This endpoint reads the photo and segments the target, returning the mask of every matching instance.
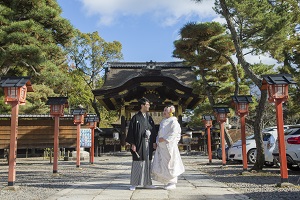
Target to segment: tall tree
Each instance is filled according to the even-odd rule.
[[[240,89],[244,93],[250,90],[242,84],[241,80],[238,75],[239,71],[238,67],[231,58],[232,53],[234,53],[234,49],[233,44],[229,35],[225,33],[225,27],[216,22],[207,23],[187,23],[180,31],[181,39],[174,41],[175,49],[172,56],[185,59],[190,65],[196,66],[199,68],[195,71],[199,77],[199,80],[195,82],[194,90],[204,98],[203,101],[207,98],[210,106],[205,108],[211,108],[217,104],[228,104],[231,94],[238,94]],[[232,142],[230,135],[226,132],[227,143],[230,146]]]
[[[0,0],[0,76],[31,76],[31,81],[34,85],[35,94],[28,94],[27,99],[27,104],[19,110],[21,114],[23,112],[44,114],[47,109],[44,109],[44,102],[39,101],[44,98],[44,94],[53,95],[67,95],[67,89],[71,87],[70,78],[68,75],[68,67],[66,63],[66,55],[62,47],[69,43],[73,35],[74,30],[69,21],[61,17],[62,10],[55,0]],[[1,105],[5,112],[7,107]],[[46,90],[45,85],[52,91]],[[4,103],[1,100],[0,104]]]
[[[215,10],[225,18],[227,26],[232,36],[236,52],[237,59],[243,68],[246,74],[259,89],[262,83],[261,74],[257,74],[252,70],[252,66],[245,57],[246,54],[252,54],[257,55],[267,53],[278,59],[282,53],[282,50],[289,39],[295,32],[295,29],[299,23],[299,10],[298,1],[294,0],[279,1],[275,0],[271,1],[267,0],[261,0],[257,1],[249,0],[217,0]],[[258,107],[257,107],[254,130],[257,149],[257,161],[253,167],[254,170],[259,170],[263,168],[264,160],[263,142],[261,132],[263,110],[264,112],[267,96],[267,91],[261,91],[261,94]],[[244,52],[248,49],[248,53]]]
[[[71,66],[70,71],[76,72],[78,76],[84,81],[86,85],[91,91],[103,85],[103,72],[104,67],[107,67],[107,63],[120,60],[123,57],[121,52],[122,46],[120,42],[116,41],[111,42],[107,42],[99,36],[98,32],[88,33],[82,33],[77,29],[76,34],[71,43],[66,49],[68,53],[70,65]],[[89,99],[89,100],[97,115],[100,116],[99,106],[96,101],[97,100],[93,97]]]
[[[62,10],[61,9],[55,0],[0,0],[0,50],[1,48],[0,60],[1,76],[10,74],[21,75],[34,75],[39,74],[41,70],[47,68],[50,64],[50,67],[55,66],[60,66],[64,61],[64,54],[61,47],[67,44],[72,36],[73,32],[73,28],[68,20],[61,17]]]

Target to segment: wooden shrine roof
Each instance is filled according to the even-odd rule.
[[[154,109],[159,110],[163,108],[167,100],[170,103],[177,102],[185,105],[186,108],[193,108],[198,104],[199,96],[193,93],[192,84],[196,79],[196,76],[191,66],[185,66],[183,62],[151,62],[115,62],[109,63],[109,67],[106,69],[104,85],[99,89],[93,90],[94,94],[101,104],[109,110],[118,110],[120,106],[132,104],[136,104],[137,100],[142,97],[146,97],[155,105]]]

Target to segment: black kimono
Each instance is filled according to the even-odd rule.
[[[151,170],[150,167],[153,154],[153,144],[156,143],[156,138],[157,134],[154,122],[151,116],[150,117],[147,113],[145,118],[142,113],[143,112],[139,112],[133,116],[130,122],[127,137],[126,142],[132,145],[133,143],[136,147],[136,153],[131,150],[133,160],[131,174],[131,185],[141,185],[143,186],[152,185],[150,174]],[[147,139],[146,130],[149,130],[151,133],[149,139]]]
[[[146,160],[145,159],[145,155],[146,157],[145,150],[145,145],[146,131],[147,129],[151,131],[151,135],[149,141],[148,139],[149,149],[149,160],[152,160],[153,150],[153,144],[156,143],[156,139],[157,133],[155,127],[154,121],[153,121],[152,117],[147,114],[146,113],[146,119],[143,115],[140,111],[135,115],[133,116],[130,122],[127,136],[126,141],[126,142],[130,144],[134,144],[136,146],[136,150],[140,158],[138,158],[136,154],[131,150],[131,152],[133,156],[133,160],[138,161]],[[147,117],[148,120],[146,120]]]

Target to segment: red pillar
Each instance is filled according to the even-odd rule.
[[[93,164],[94,162],[94,128],[91,128],[91,141],[90,156],[90,163]]]
[[[242,147],[243,163],[243,170],[246,171],[247,171],[248,166],[247,165],[247,160],[246,145],[246,141],[245,126],[245,114],[241,114],[240,116],[241,124],[241,135]]]
[[[283,119],[282,102],[283,102],[282,99],[275,99],[276,112],[277,124],[279,147],[280,166],[281,178],[281,182],[288,182],[287,160],[286,157],[286,149],[285,144],[284,131],[283,124],[284,126]]]
[[[11,129],[10,142],[9,159],[9,163],[8,182],[8,186],[14,186],[16,174],[16,163],[17,145],[18,126],[18,118],[19,106],[18,101],[17,101],[10,102],[10,103],[12,107],[11,122]]]
[[[54,137],[54,154],[53,169],[53,173],[57,173],[58,171],[58,158],[59,150],[58,152],[59,146],[59,116],[55,116]]]
[[[79,168],[80,166],[80,129],[81,125],[79,122],[77,125],[77,148],[76,146],[77,150],[77,156],[76,167]]]
[[[221,139],[222,151],[222,165],[225,166],[226,166],[226,159],[225,140],[224,125],[225,122],[220,122]]]
[[[207,139],[208,151],[209,163],[212,163],[212,156],[211,143],[211,139],[210,126],[208,126],[207,129]]]

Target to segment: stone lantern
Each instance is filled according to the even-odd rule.
[[[97,122],[99,122],[99,117],[97,116],[88,116],[86,119],[87,125],[91,130],[91,136],[92,142],[91,140],[90,156],[90,163],[93,164],[94,162],[94,148],[95,144],[94,139],[95,135],[94,134],[94,130],[97,126]]]
[[[77,131],[76,154],[76,167],[79,168],[80,166],[80,132],[81,124],[84,124],[84,117],[86,114],[86,109],[79,107],[78,108],[72,109],[71,108],[71,112],[74,117],[74,124],[77,125]]]
[[[55,175],[58,171],[58,167],[59,141],[59,118],[63,116],[64,116],[64,108],[67,108],[68,106],[68,98],[66,97],[48,97],[48,102],[47,100],[46,105],[50,105],[50,115],[55,118],[54,135],[54,155],[53,168],[53,172]]]
[[[296,84],[296,82],[292,79],[292,75],[290,74],[273,74],[269,75],[263,75],[262,78],[263,78],[261,90],[268,90],[268,98],[269,102],[275,103],[276,111],[277,127],[278,139],[279,149],[280,165],[281,177],[281,181],[280,185],[285,184],[283,183],[288,183],[288,178],[287,163],[285,143],[284,132],[283,124],[284,126],[283,117],[283,113],[282,106],[283,102],[287,101],[288,99],[288,85],[291,84]]]
[[[232,96],[232,101],[234,102],[235,106],[235,111],[238,116],[240,116],[241,126],[241,135],[242,147],[243,165],[243,170],[246,171],[247,171],[248,165],[246,149],[246,142],[245,123],[245,117],[248,113],[249,102],[250,103],[252,103],[252,96],[250,95],[242,95],[238,96]]]
[[[33,92],[32,86],[30,81],[30,77],[1,77],[0,81],[0,85],[3,89],[4,91],[5,99],[4,100],[6,104],[10,104],[12,106],[11,121],[10,147],[9,154],[9,165],[8,182],[8,186],[14,186],[15,182],[16,172],[16,157],[17,147],[18,125],[18,119],[19,105],[25,105],[26,97],[27,92]]]
[[[208,150],[209,164],[213,163],[212,162],[212,158],[211,143],[211,138],[210,129],[212,126],[212,121],[216,119],[215,118],[213,115],[204,115],[202,118],[206,128],[207,132],[207,142]]]
[[[217,120],[220,124],[220,130],[222,150],[222,165],[225,166],[226,164],[226,160],[225,143],[225,138],[224,127],[225,129],[224,123],[226,122],[227,118],[227,113],[231,113],[230,112],[228,107],[213,107],[214,111],[215,112],[217,116]]]

